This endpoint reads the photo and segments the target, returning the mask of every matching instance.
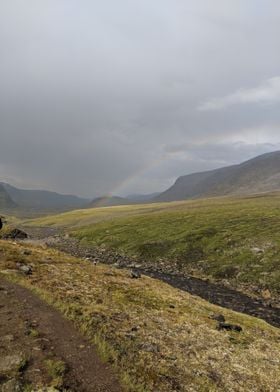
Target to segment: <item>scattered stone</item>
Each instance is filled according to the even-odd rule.
[[[269,289],[264,289],[266,290],[262,290],[261,293],[262,297],[265,299],[271,299],[271,293]]]
[[[141,278],[141,274],[140,272],[136,270],[132,270],[131,273],[131,278],[136,279],[137,279]]]
[[[251,249],[253,253],[258,254],[263,254],[264,252],[264,250],[260,248],[256,247],[255,247]]]
[[[20,382],[15,379],[12,379],[4,383],[1,387],[1,392],[18,392],[22,391],[21,385]]]
[[[156,353],[160,352],[160,349],[158,345],[154,343],[143,343],[140,347],[141,350],[148,352]]]
[[[21,251],[22,256],[23,255],[26,255],[27,256],[32,254],[32,251],[28,249],[25,249]]]
[[[210,319],[215,320],[221,323],[225,323],[225,317],[221,314],[211,314],[209,317]]]
[[[4,234],[3,237],[5,239],[27,239],[28,237],[27,233],[19,229],[15,228],[16,229],[13,229],[9,232]]]
[[[19,354],[15,354],[4,356],[0,358],[0,374],[7,374],[7,373],[19,371],[25,365],[26,361],[22,354],[20,352]]]
[[[240,332],[242,331],[242,327],[238,325],[231,324],[223,322],[219,322],[217,328],[220,332],[220,330],[224,330],[231,331]]]
[[[32,273],[32,267],[28,265],[20,265],[19,268],[20,271],[26,275],[31,275]]]

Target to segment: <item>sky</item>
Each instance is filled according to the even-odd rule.
[[[102,0],[0,0],[0,180],[25,188],[37,188],[75,194],[92,198],[110,193],[121,195],[162,191],[171,185],[178,176],[242,162],[265,152],[280,150],[280,4],[279,0]]]

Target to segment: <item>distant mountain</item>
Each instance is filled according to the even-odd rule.
[[[0,210],[6,211],[7,210],[12,209],[17,207],[16,203],[14,202],[2,184],[0,184]]]
[[[178,178],[174,184],[167,190],[156,197],[153,201],[171,201],[195,198],[217,196],[250,194],[280,190],[280,151],[268,153],[247,161],[238,165],[231,166],[209,171],[187,175]]]
[[[142,203],[147,202],[153,199],[159,195],[160,195],[160,192],[154,192],[156,193],[148,194],[134,194],[126,196],[126,200],[127,199],[132,202],[137,203]]]
[[[81,208],[85,206],[90,200],[71,195],[65,195],[54,192],[42,190],[31,190],[19,189],[6,183],[0,183],[0,185],[14,202],[15,202],[20,209],[25,209],[39,211],[61,211],[65,210]]]
[[[96,198],[90,202],[87,206],[87,208],[107,207],[112,206],[123,205],[127,205],[131,204],[131,201],[125,198],[124,198],[117,196],[104,196]]]

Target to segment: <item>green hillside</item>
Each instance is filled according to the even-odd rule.
[[[168,392],[175,391],[188,392],[192,391],[199,392],[252,391],[256,392],[277,391],[280,383],[279,365],[280,361],[280,331],[261,320],[212,305],[201,299],[156,280],[144,276],[139,279],[131,279],[129,271],[116,269],[108,266],[94,265],[83,260],[74,258],[50,249],[36,248],[29,245],[0,241],[2,252],[0,263],[0,274],[21,284],[30,289],[61,311],[93,342],[97,345],[99,352],[115,369],[124,386],[124,392]],[[219,330],[213,316],[221,313],[227,321],[242,328],[241,332]],[[19,263],[32,266],[32,274],[26,275],[17,272]]]
[[[276,193],[242,198],[218,198],[176,203],[151,204],[144,206],[130,206],[93,209],[86,212],[77,211],[32,221],[28,224],[61,227],[84,244],[117,250],[118,252],[137,257],[144,266],[157,266],[169,272],[176,272],[211,278],[215,280],[225,280],[238,287],[257,287],[261,289],[268,289],[275,293],[280,293],[280,194]]]

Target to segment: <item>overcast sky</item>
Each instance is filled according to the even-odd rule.
[[[42,188],[92,197],[111,192],[115,194],[146,193],[165,189],[180,175],[237,163],[262,153],[280,149],[280,0],[102,0],[0,0],[0,180],[26,188]]]

